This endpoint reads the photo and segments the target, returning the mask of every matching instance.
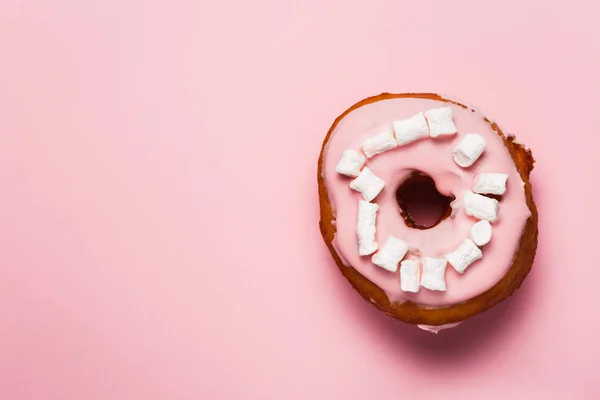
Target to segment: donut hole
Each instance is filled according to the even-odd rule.
[[[420,171],[416,171],[398,187],[396,194],[396,199],[400,208],[400,212],[407,226],[417,229],[429,229],[434,227],[442,221],[450,216],[452,211],[450,204],[455,198],[451,196],[445,196],[439,193],[432,178],[428,175]]]

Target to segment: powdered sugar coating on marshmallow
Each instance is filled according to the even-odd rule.
[[[377,154],[396,148],[398,145],[392,133],[390,132],[382,132],[364,141],[361,145],[361,147],[367,157],[370,158]]]
[[[508,174],[496,173],[482,173],[477,176],[475,184],[473,188],[473,192],[482,194],[486,194],[503,195],[506,190],[506,183],[508,178]]]
[[[420,288],[420,262],[417,260],[403,260],[400,264],[400,278],[401,290],[405,292],[410,292],[417,293]]]
[[[465,135],[454,149],[453,154],[454,161],[460,166],[464,168],[471,166],[481,155],[485,149],[486,145],[486,141],[481,135],[470,133]]]
[[[442,108],[431,109],[425,112],[425,116],[427,120],[429,128],[430,136],[433,138],[443,135],[449,135],[457,133],[457,129],[453,121],[452,114],[452,107],[440,107]]]
[[[470,191],[466,191],[464,197],[464,208],[467,215],[472,216],[476,218],[493,222],[497,220],[499,206],[499,202],[496,200]]]
[[[398,268],[398,264],[406,254],[409,248],[409,245],[403,241],[393,236],[389,236],[380,251],[377,252],[372,258],[372,262],[376,265],[391,272],[396,272]]]
[[[362,256],[374,253],[378,248],[378,244],[375,240],[377,211],[379,210],[379,205],[362,200],[359,200],[358,207],[357,236],[358,237],[359,253]]]
[[[447,263],[446,259],[440,258],[430,258],[426,257],[422,259],[423,269],[421,280],[421,286],[429,290],[444,291],[446,290],[445,271]]]
[[[471,239],[465,239],[462,243],[457,249],[450,253],[445,256],[446,260],[450,263],[455,270],[461,274],[465,271],[467,267],[477,260],[481,259],[483,255],[481,251],[475,244]]]
[[[395,134],[397,143],[399,146],[404,145],[419,139],[429,136],[429,129],[424,114],[421,112],[409,118],[401,120],[397,120],[393,122],[393,127]]]
[[[359,152],[352,149],[348,149],[343,151],[342,157],[336,167],[336,171],[341,174],[351,177],[356,177],[359,175],[362,168],[366,162],[366,157]]]
[[[477,246],[481,247],[487,244],[491,240],[492,234],[492,227],[489,221],[485,220],[481,220],[473,225],[470,230],[470,238]]]
[[[385,184],[384,180],[375,175],[368,167],[364,167],[356,179],[352,180],[350,184],[350,188],[361,193],[365,201],[370,201],[374,199],[380,193],[383,188]]]

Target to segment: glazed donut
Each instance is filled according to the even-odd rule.
[[[521,284],[531,269],[537,245],[537,211],[533,200],[529,177],[534,161],[531,152],[511,136],[506,137],[496,124],[471,107],[435,94],[385,94],[359,101],[336,119],[325,138],[318,162],[318,179],[320,203],[320,228],[323,238],[340,270],[362,297],[390,316],[434,332],[457,324],[472,316],[492,307],[511,295]]]

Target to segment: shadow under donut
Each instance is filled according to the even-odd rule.
[[[355,323],[362,327],[372,341],[384,346],[389,354],[399,362],[410,360],[411,364],[429,371],[451,368],[455,370],[487,355],[486,349],[492,349],[504,337],[509,336],[527,323],[526,319],[535,303],[534,299],[539,279],[535,266],[528,278],[512,296],[491,309],[468,319],[456,327],[444,330],[436,334],[422,330],[413,325],[404,323],[386,315],[363,300],[359,294],[348,284],[334,264],[326,268],[332,273],[331,278],[337,280],[332,294],[337,297]],[[542,256],[535,260],[542,261]]]

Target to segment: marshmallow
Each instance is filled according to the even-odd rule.
[[[419,275],[420,262],[417,260],[403,260],[400,265],[400,278],[401,290],[407,292],[411,292],[416,293],[420,290]]]
[[[496,200],[482,195],[476,194],[470,191],[466,191],[464,197],[464,208],[467,215],[476,217],[476,218],[493,222],[497,220],[498,209],[500,203]]]
[[[508,174],[496,173],[482,173],[478,175],[478,176],[473,189],[474,193],[486,194],[490,194],[501,195],[505,193],[506,189],[506,183],[508,178]]]
[[[378,245],[375,240],[376,226],[376,218],[379,205],[361,200],[359,200],[358,207],[358,213],[357,232],[359,248],[359,255],[368,255],[373,253],[378,249]]]
[[[424,114],[421,112],[407,119],[395,121],[393,123],[393,127],[396,137],[397,145],[404,145],[429,135],[429,129]]]
[[[366,159],[361,153],[353,149],[343,150],[343,154],[340,161],[336,167],[336,171],[341,174],[351,177],[357,177],[360,173],[360,172],[366,161]]]
[[[379,154],[391,149],[396,148],[398,145],[392,133],[390,132],[383,132],[364,141],[361,145],[362,149],[368,158],[370,158],[377,154]]]
[[[449,107],[445,107],[434,109],[429,110],[425,112],[425,116],[427,120],[429,126],[430,136],[434,138],[443,135],[449,135],[457,133],[457,129],[453,121],[452,116],[452,108],[448,106]]]
[[[464,136],[455,148],[453,152],[453,157],[456,163],[463,168],[471,166],[482,154],[486,146],[486,141],[482,136],[470,133]]]
[[[369,201],[373,200],[380,192],[383,188],[385,184],[384,180],[375,175],[368,167],[364,167],[356,179],[352,180],[350,184],[350,188],[361,193],[363,196],[364,200]]]
[[[467,267],[475,261],[482,258],[482,253],[480,249],[476,246],[474,242],[469,239],[465,239],[462,243],[457,249],[450,253],[445,256],[446,260],[452,265],[455,270],[461,274],[465,271]]]
[[[421,279],[421,286],[429,290],[446,291],[445,275],[445,271],[447,263],[446,259],[436,258],[429,258],[425,257],[423,260],[423,271]]]
[[[409,248],[409,245],[403,241],[393,236],[389,236],[380,251],[379,251],[372,257],[372,261],[374,264],[391,272],[396,272],[398,268],[398,264],[406,254]]]
[[[473,225],[470,231],[470,238],[476,245],[480,247],[486,245],[491,240],[492,232],[492,227],[490,223],[486,220],[481,220]]]
[[[451,217],[455,217],[460,211],[463,207],[462,205],[462,201],[458,199],[454,199],[450,204],[451,210]]]

